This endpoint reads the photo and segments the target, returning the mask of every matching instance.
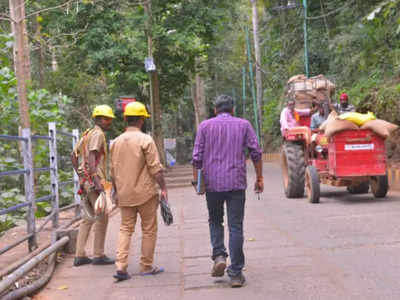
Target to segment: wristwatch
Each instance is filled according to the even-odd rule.
[[[199,182],[195,181],[191,181],[191,183],[193,186],[197,186],[197,183]]]

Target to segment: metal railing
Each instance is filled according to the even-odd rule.
[[[21,136],[16,136],[0,135],[0,140],[16,141],[20,142],[21,156],[23,160],[23,169],[12,170],[0,172],[0,177],[16,175],[24,175],[24,182],[25,202],[14,205],[0,210],[0,216],[28,207],[26,215],[27,227],[27,234],[11,244],[0,249],[0,255],[28,240],[28,247],[30,252],[38,247],[37,235],[45,226],[51,220],[53,228],[58,228],[59,224],[59,212],[66,209],[75,208],[75,218],[79,217],[79,212],[80,196],[78,195],[79,185],[78,175],[74,172],[71,180],[60,182],[58,174],[58,163],[59,159],[57,149],[57,141],[61,138],[71,138],[71,151],[79,139],[79,131],[75,128],[72,133],[61,131],[57,131],[55,122],[48,123],[48,136],[32,135],[30,128],[22,129]],[[47,140],[49,151],[49,167],[34,168],[32,146],[32,140]],[[51,194],[37,198],[35,196],[34,175],[39,172],[50,172],[50,176]],[[60,209],[59,204],[59,188],[69,184],[74,184],[74,203]],[[40,202],[51,202],[51,213],[47,216],[39,227],[36,226],[36,216],[35,218],[36,204]]]

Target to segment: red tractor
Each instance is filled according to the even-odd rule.
[[[310,121],[310,116],[301,116],[299,122],[300,126],[289,129],[283,136],[284,142],[282,148],[281,161],[285,194],[287,198],[303,198],[305,190],[308,200],[312,203],[319,203],[320,195],[320,183],[335,186],[346,186],[348,191],[353,194],[368,193],[370,187],[374,196],[378,198],[386,197],[388,189],[388,180],[386,170],[386,155],[384,139],[370,130],[347,130],[339,132],[329,137],[325,136],[320,130],[313,130],[309,129]],[[297,99],[292,96],[299,92],[305,92],[315,96],[311,91],[316,89],[301,90],[298,84],[294,94],[289,82],[288,96]],[[330,91],[324,93],[326,97],[320,101],[324,104],[330,104]]]

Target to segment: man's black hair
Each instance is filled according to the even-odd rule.
[[[126,121],[129,127],[130,126],[135,126],[140,119],[144,117],[142,116],[126,116]]]
[[[231,113],[233,109],[233,100],[230,96],[222,94],[223,95],[218,96],[215,102],[215,104],[216,112],[219,113],[226,112]]]

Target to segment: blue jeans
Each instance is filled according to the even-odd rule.
[[[220,192],[206,192],[206,197],[209,216],[209,225],[212,248],[212,258],[214,261],[216,257],[221,256],[228,257],[224,243],[224,228],[223,224],[224,210],[224,203],[226,200],[229,232],[229,251],[231,258],[231,264],[228,268],[227,272],[230,277],[234,277],[240,275],[244,266],[245,260],[243,250],[243,225],[245,201],[245,190],[238,190],[240,191]]]

